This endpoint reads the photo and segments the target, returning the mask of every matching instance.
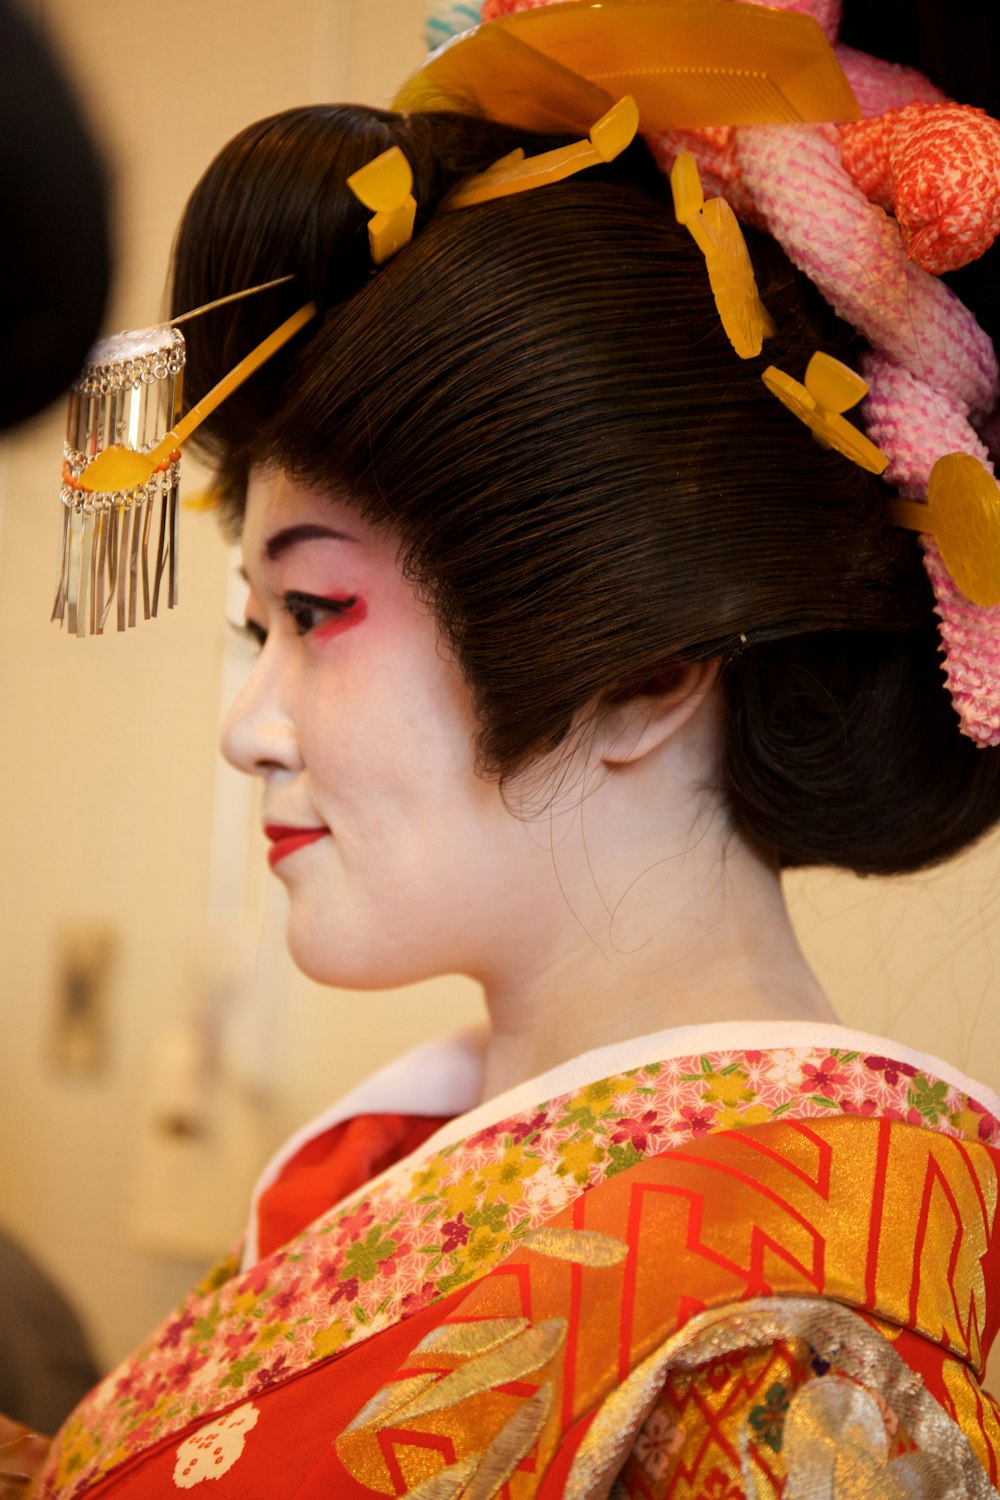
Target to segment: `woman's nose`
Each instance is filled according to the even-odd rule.
[[[222,754],[235,768],[251,775],[266,775],[274,771],[295,771],[302,769],[292,708],[294,700],[293,687],[276,654],[270,656],[266,644],[250,676],[233,702],[224,720],[221,733]]]

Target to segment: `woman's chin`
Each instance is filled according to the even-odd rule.
[[[289,954],[296,968],[310,980],[326,987],[364,991],[397,989],[431,976],[404,954],[388,951],[384,939],[371,938],[363,942],[353,936],[338,937],[329,925],[319,932],[313,922],[297,921],[294,908],[290,911],[286,931],[286,941]]]

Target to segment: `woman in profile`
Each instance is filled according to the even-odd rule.
[[[996,612],[961,600],[938,552],[891,521],[891,489],[844,452],[842,429],[811,407],[825,445],[774,396],[775,371],[798,379],[817,350],[864,371],[873,388],[864,421],[899,490],[919,501],[934,459],[956,451],[981,460],[998,377],[989,338],[929,270],[904,273],[902,303],[851,222],[861,146],[827,126],[686,140],[746,217],[757,292],[774,325],[762,353],[738,358],[720,322],[701,249],[677,217],[663,171],[683,143],[663,136],[561,180],[454,208],[456,194],[518,148],[532,157],[567,143],[457,107],[443,112],[304,107],[252,125],[225,148],[195,190],[180,228],[173,289],[177,311],[293,271],[296,283],[207,315],[190,332],[187,381],[193,401],[308,295],[322,317],[218,410],[208,436],[250,587],[245,622],[261,654],[223,732],[227,757],[262,782],[271,864],[290,894],[289,945],[299,967],[319,981],[364,992],[460,970],[484,984],[490,1034],[432,1044],[383,1072],[296,1137],[263,1174],[245,1245],[69,1420],[42,1478],[48,1494],[128,1500],[200,1487],[217,1496],[687,1496],[996,1495],[1000,1421],[979,1380],[997,1318],[999,1100],[946,1063],[841,1025],[797,947],[780,891],[782,869],[824,864],[868,874],[918,871],[966,849],[1000,820],[1000,723],[987,674],[960,676],[955,619],[996,655]],[[347,179],[393,147],[409,164],[418,213],[411,241],[373,267],[365,209]],[[868,113],[938,106],[931,82],[851,52],[840,55]],[[925,115],[944,159],[973,116]],[[864,200],[879,237],[902,229]],[[846,235],[864,274],[844,282]],[[951,654],[945,686],[935,596]]]

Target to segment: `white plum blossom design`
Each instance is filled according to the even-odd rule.
[[[802,1053],[791,1050],[776,1049],[770,1053],[770,1063],[764,1075],[769,1083],[796,1088],[802,1083],[804,1058]]]
[[[257,1424],[259,1412],[252,1402],[248,1402],[206,1424],[179,1446],[173,1476],[176,1488],[188,1489],[205,1481],[219,1478],[230,1470],[243,1454],[247,1434]]]

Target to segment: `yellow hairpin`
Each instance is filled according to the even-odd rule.
[[[761,352],[763,340],[775,331],[774,323],[761,301],[747,247],[735,213],[725,199],[718,197],[705,200],[695,157],[686,151],[678,156],[671,173],[671,187],[677,220],[689,230],[705,257],[711,287],[724,330],[737,354],[742,358],[754,357]]]
[[[374,212],[368,226],[369,243],[373,262],[380,266],[405,246],[412,239],[417,204],[412,194],[413,178],[409,162],[399,147],[393,146],[347,178],[347,186],[365,207]]]
[[[888,464],[888,457],[862,433],[840,414],[856,404],[867,394],[868,386],[862,377],[838,360],[821,351],[812,356],[806,369],[804,385],[774,366],[768,366],[761,377],[768,389],[811,430],[823,445],[831,447],[870,472],[881,474]]]
[[[894,501],[889,508],[892,520],[898,525],[933,536],[948,574],[967,599],[977,606],[990,607],[1000,604],[1000,493],[995,478],[977,457],[962,452],[939,457],[930,474],[927,504],[904,500]]]
[[[442,207],[447,210],[458,209],[561,181],[589,167],[614,160],[632,142],[638,129],[639,115],[634,99],[627,94],[602,115],[591,128],[587,139],[528,158],[520,147],[485,170],[459,184],[444,200]]]

